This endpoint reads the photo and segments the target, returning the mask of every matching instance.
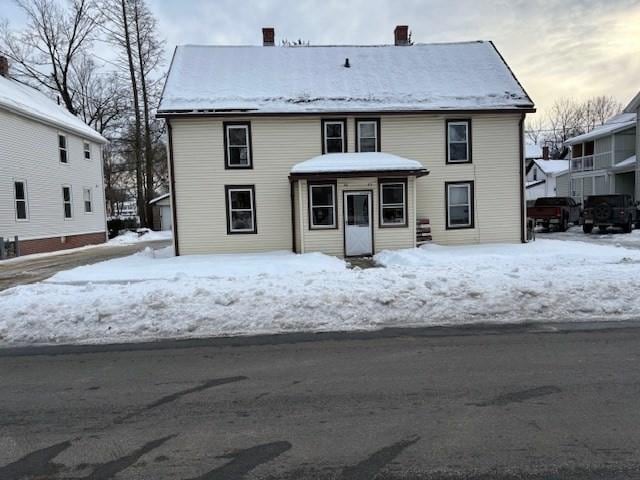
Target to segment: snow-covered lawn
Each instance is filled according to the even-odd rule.
[[[131,231],[127,231],[109,240],[107,244],[114,244],[119,245],[132,244],[141,242],[171,240],[172,238],[172,231],[155,231],[145,228],[141,228],[135,232]]]
[[[495,323],[640,319],[640,251],[578,242],[542,239],[526,245],[494,245],[451,247],[431,245],[418,249],[381,252],[375,259],[387,268],[351,269],[341,260],[321,254],[295,255],[287,252],[247,255],[215,255],[172,258],[168,249],[154,253],[148,250],[132,256],[62,272],[45,282],[0,292],[0,342],[4,344],[117,342],[171,338],[304,331],[375,329],[390,326],[456,325],[483,322]]]

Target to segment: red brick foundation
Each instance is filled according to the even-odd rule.
[[[25,255],[63,250],[97,244],[104,243],[106,239],[106,232],[97,232],[95,233],[54,237],[32,240],[19,240],[20,252],[20,256]]]

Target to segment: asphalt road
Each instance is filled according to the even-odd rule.
[[[169,241],[153,241],[127,245],[101,245],[95,248],[75,250],[70,252],[62,251],[58,254],[39,257],[31,257],[27,256],[19,259],[0,262],[0,291],[20,285],[38,282],[47,279],[60,271],[98,262],[130,255],[149,247],[156,249],[166,247],[172,243]]]
[[[640,328],[632,325],[603,329],[596,325],[587,330],[526,327],[475,329],[440,329],[357,334],[296,335],[93,348],[16,349],[0,351],[0,479],[36,478],[237,480],[242,479],[515,479],[640,479]]]

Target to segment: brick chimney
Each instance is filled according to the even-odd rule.
[[[8,77],[9,73],[9,66],[8,59],[4,56],[0,55],[0,76],[7,77]]]
[[[542,149],[543,160],[548,160],[550,159],[549,152],[549,146],[543,146]]]
[[[397,25],[394,30],[394,37],[396,46],[404,46],[409,45],[409,41],[408,26],[406,25]]]
[[[274,46],[275,44],[275,29],[272,27],[264,27],[263,29],[262,27],[263,41],[263,46]]]

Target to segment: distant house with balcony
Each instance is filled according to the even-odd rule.
[[[584,198],[590,195],[605,194],[630,194],[637,200],[636,179],[638,167],[636,152],[637,111],[630,111],[634,105],[630,104],[626,111],[611,118],[601,126],[585,134],[569,139],[565,144],[571,148],[570,169],[566,182],[558,179],[559,195],[570,195],[579,202],[583,202]]]

